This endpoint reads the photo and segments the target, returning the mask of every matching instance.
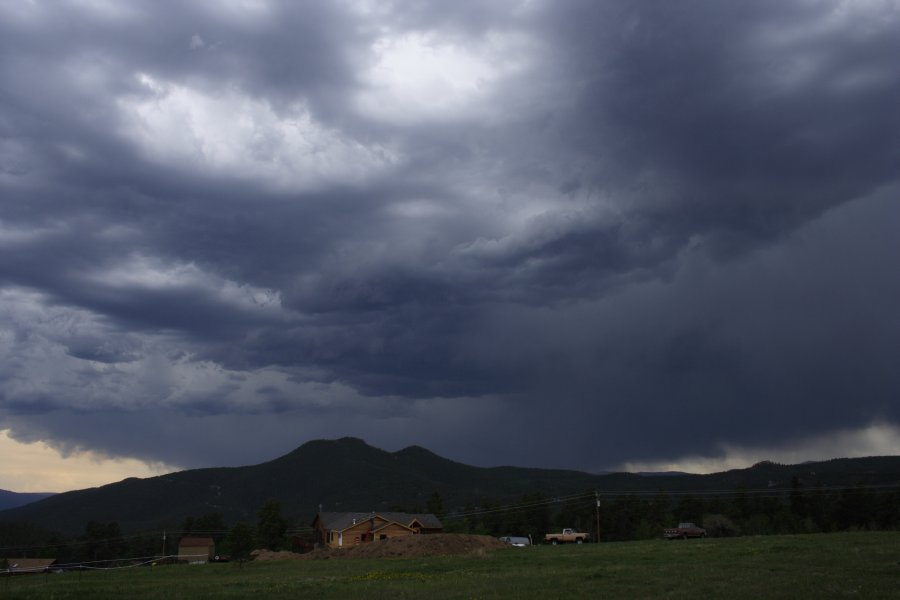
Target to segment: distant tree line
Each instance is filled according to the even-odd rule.
[[[105,523],[93,521],[87,523],[82,534],[70,538],[31,524],[15,523],[0,523],[0,539],[4,543],[0,549],[0,559],[7,557],[31,557],[56,558],[59,564],[85,563],[100,567],[118,565],[124,560],[129,560],[177,555],[178,542],[184,536],[209,537],[214,540],[218,554],[240,560],[248,558],[254,548],[264,548],[272,550],[297,549],[298,538],[286,536],[292,521],[282,516],[279,502],[269,501],[259,511],[255,525],[239,522],[227,528],[222,515],[216,512],[185,519],[176,531],[158,531],[124,535],[116,522]]]
[[[620,541],[659,538],[663,529],[687,521],[701,525],[713,537],[826,532],[849,530],[900,530],[900,493],[897,488],[856,487],[837,489],[821,487],[801,488],[795,477],[791,490],[752,491],[740,488],[729,494],[671,494],[661,491],[654,495],[634,494],[599,498],[599,506],[592,490],[570,500],[557,502],[540,494],[527,495],[514,505],[487,502],[477,507],[468,507],[445,519],[446,530],[493,535],[531,535],[535,541],[542,539],[545,533],[569,527],[596,535],[599,515],[599,540],[604,541]]]
[[[823,532],[850,530],[900,530],[900,490],[896,487],[862,486],[843,488],[803,487],[795,477],[789,490],[750,490],[740,487],[728,494],[667,492],[652,494],[598,495],[593,490],[560,500],[538,493],[524,495],[515,501],[488,501],[446,514],[440,493],[434,491],[425,507],[391,507],[402,512],[429,512],[443,518],[445,531],[500,536],[530,536],[538,543],[546,533],[570,527],[596,535],[599,515],[599,539],[604,542],[660,538],[663,529],[687,520],[707,528],[708,535],[716,537]],[[11,557],[54,557],[61,564],[88,562],[98,565],[115,565],[126,559],[175,555],[181,536],[213,537],[218,553],[237,559],[246,559],[254,548],[301,551],[310,549],[313,535],[308,519],[292,520],[282,515],[279,502],[270,501],[259,509],[255,523],[238,522],[228,526],[219,512],[185,518],[177,531],[123,534],[117,522],[88,522],[80,536],[69,537],[26,523],[0,523],[0,559]]]

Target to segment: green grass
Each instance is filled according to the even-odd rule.
[[[0,580],[0,598],[117,598],[126,597],[199,600],[209,598],[340,598],[355,597],[378,598],[552,598],[564,596],[579,598],[794,598],[896,598],[900,592],[900,532],[858,532],[850,533],[677,541],[653,541],[508,549],[480,556],[401,559],[292,561],[244,564],[222,564],[128,569],[119,571],[21,576]]]

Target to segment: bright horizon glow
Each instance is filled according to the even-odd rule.
[[[179,470],[176,466],[159,463],[147,463],[133,458],[109,458],[90,451],[73,453],[65,456],[44,442],[22,443],[10,437],[8,429],[0,430],[0,454],[7,457],[0,472],[0,489],[22,493],[49,492],[63,492],[101,486],[131,477],[143,478],[156,476]]]
[[[707,474],[749,467],[761,461],[771,461],[787,465],[824,461],[839,458],[857,458],[871,456],[889,456],[900,455],[900,427],[884,424],[875,424],[862,429],[843,431],[838,433],[799,440],[796,444],[779,448],[755,448],[722,445],[722,455],[716,457],[688,456],[669,461],[631,461],[621,464],[621,470],[631,472],[664,472],[675,471],[696,474]]]

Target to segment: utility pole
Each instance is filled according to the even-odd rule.
[[[161,558],[164,558],[166,555],[166,539],[167,537],[165,529],[163,532],[162,541],[162,549]]]
[[[600,541],[600,521],[599,510],[600,506],[599,493],[595,489],[596,511],[596,542],[599,543]]]

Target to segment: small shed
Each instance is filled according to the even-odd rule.
[[[202,564],[212,561],[215,555],[215,544],[213,539],[209,537],[182,537],[179,543],[178,550],[178,560],[185,561],[191,564]]]
[[[18,574],[41,573],[49,571],[56,562],[56,558],[7,558],[8,570],[9,574]]]

